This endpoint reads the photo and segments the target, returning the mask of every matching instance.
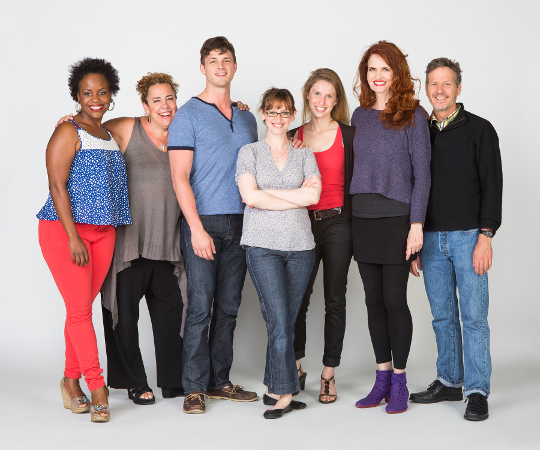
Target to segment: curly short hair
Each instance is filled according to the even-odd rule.
[[[154,85],[159,84],[167,84],[171,87],[174,92],[176,97],[177,91],[178,93],[179,84],[175,82],[172,76],[168,74],[159,72],[151,73],[149,72],[138,81],[136,86],[136,90],[140,97],[142,103],[148,104],[147,100],[149,88]]]
[[[450,59],[445,57],[440,57],[434,59],[428,63],[425,73],[426,73],[426,85],[428,85],[428,78],[430,73],[436,69],[441,67],[445,67],[449,68],[454,71],[455,75],[455,81],[457,86],[461,85],[462,77],[462,70],[460,66],[459,62]]]
[[[102,74],[106,79],[112,96],[115,96],[119,90],[119,79],[118,72],[109,62],[104,59],[96,58],[85,58],[70,66],[69,71],[70,74],[68,84],[70,90],[70,94],[74,101],[78,102],[77,94],[79,89],[79,84],[86,75],[91,74]]]

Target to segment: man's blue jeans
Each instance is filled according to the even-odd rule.
[[[191,241],[191,232],[187,221],[183,220],[181,230],[182,246],[187,278],[188,305],[184,331],[183,362],[183,374],[182,383],[186,394],[198,391],[205,392],[209,389],[221,388],[230,382],[229,374],[233,358],[233,337],[236,324],[236,320],[246,273],[245,251],[240,245],[243,222],[243,214],[200,216],[205,231],[212,237],[216,251],[213,260],[207,260],[195,255]]]
[[[489,397],[490,389],[491,361],[490,356],[490,332],[487,320],[489,302],[487,273],[481,276],[475,273],[473,265],[473,253],[478,239],[479,229],[445,232],[425,232],[421,258],[425,286],[433,317],[433,328],[435,333],[438,351],[437,368],[437,379],[446,386],[455,387],[464,386],[464,392],[466,396],[476,392]],[[460,323],[460,312],[463,326],[463,334]]]
[[[246,257],[249,273],[259,296],[262,314],[267,326],[268,339],[264,379],[263,383],[268,387],[268,393],[279,395],[289,394],[301,390],[296,367],[296,360],[293,346],[295,323],[313,267],[315,258],[315,249],[304,251],[281,251],[249,246],[246,250]]]

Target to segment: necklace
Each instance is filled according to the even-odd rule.
[[[283,151],[283,152],[280,156],[276,157],[272,151],[271,149],[271,152],[272,156],[275,162],[279,162],[280,159],[287,153],[288,153],[288,148]]]
[[[150,126],[149,124],[149,129],[150,133],[154,139],[158,141],[160,143],[160,147],[161,151],[165,152],[166,151],[166,147],[154,134],[152,130],[151,124]]]

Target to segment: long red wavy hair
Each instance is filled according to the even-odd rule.
[[[414,124],[414,116],[416,107],[421,103],[416,97],[414,82],[421,83],[419,79],[412,78],[406,57],[395,44],[385,41],[379,41],[371,46],[364,54],[360,62],[356,75],[353,88],[355,95],[364,109],[371,109],[375,103],[376,96],[369,86],[367,79],[368,60],[374,53],[383,59],[393,71],[394,78],[390,88],[391,96],[384,110],[380,111],[379,118],[385,123],[387,128],[401,129],[406,126]]]

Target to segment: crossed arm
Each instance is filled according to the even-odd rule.
[[[293,189],[277,189],[259,190],[255,179],[252,174],[244,173],[238,178],[238,185],[243,202],[250,207],[269,210],[283,210],[299,208],[315,204],[319,201],[322,186],[320,177],[316,175],[304,182],[301,188]]]

